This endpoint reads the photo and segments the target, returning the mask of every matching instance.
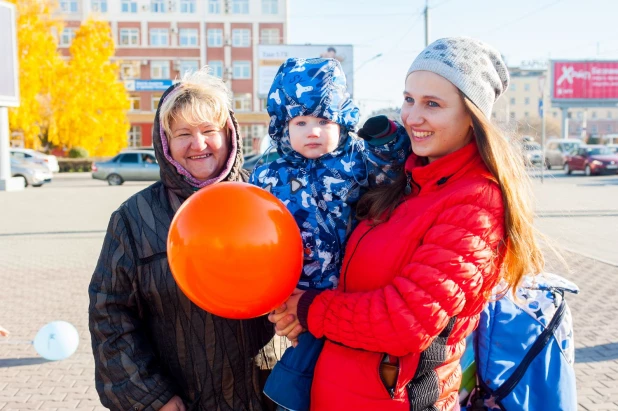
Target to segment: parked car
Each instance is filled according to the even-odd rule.
[[[546,145],[545,156],[545,163],[548,169],[557,166],[562,168],[565,165],[567,156],[573,154],[582,143],[582,141],[577,139],[557,139],[553,140],[549,140]]]
[[[153,151],[151,150],[126,150],[117,155],[109,161],[103,162],[96,162],[92,164],[92,179],[107,180],[109,185],[120,185],[127,181],[154,181],[160,179],[160,169]]]
[[[607,146],[599,145],[581,145],[577,152],[567,158],[564,167],[565,173],[570,174],[574,171],[583,171],[588,176],[602,174],[614,174],[618,173],[618,154],[613,153]]]
[[[608,144],[607,147],[614,153],[618,153],[618,144]]]
[[[12,177],[21,177],[24,182],[24,188],[30,185],[34,187],[41,187],[43,184],[52,182],[52,173],[47,167],[31,161],[21,160],[12,157],[10,160],[11,173]]]
[[[533,141],[529,141],[522,144],[524,158],[526,166],[538,166],[543,164],[543,154],[541,145],[538,143]]]
[[[256,168],[264,164],[269,163],[281,157],[277,151],[276,147],[272,146],[266,152],[262,154],[261,153],[249,155],[244,158],[243,168],[251,172]]]
[[[10,156],[18,160],[24,160],[33,162],[44,166],[48,168],[52,172],[59,172],[59,165],[56,156],[52,155],[48,155],[31,149],[17,148],[10,148]]]

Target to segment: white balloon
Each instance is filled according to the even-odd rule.
[[[65,359],[71,356],[76,350],[79,344],[79,334],[75,327],[70,323],[63,321],[55,321],[47,324],[38,331],[33,342],[35,349],[40,356],[48,360],[56,361]]]

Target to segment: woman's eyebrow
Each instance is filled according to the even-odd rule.
[[[420,97],[422,98],[420,99],[429,100],[437,100],[444,101],[444,99],[434,95],[425,95]],[[411,93],[407,92],[409,91],[404,90],[403,93],[404,95],[411,96]]]

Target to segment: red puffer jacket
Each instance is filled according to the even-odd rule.
[[[498,279],[505,236],[503,200],[500,189],[482,161],[474,142],[461,149],[425,166],[424,159],[411,155],[405,169],[418,185],[386,222],[373,227],[364,222],[354,231],[347,245],[339,289],[318,294],[308,291],[299,302],[298,316],[312,334],[327,340],[316,367],[312,389],[311,408],[315,410],[450,410],[455,407],[461,378],[459,360],[465,347],[464,339],[477,325],[480,312]],[[385,353],[398,357],[399,371],[395,388],[389,392],[381,378],[379,368]]]

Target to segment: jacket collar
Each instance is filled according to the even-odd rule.
[[[408,158],[405,165],[405,169],[409,179],[411,177],[413,188],[413,193],[417,193],[420,191],[432,191],[436,190],[441,186],[449,182],[456,180],[471,168],[480,165],[486,169],[480,156],[476,143],[473,141],[462,148],[428,164],[426,157],[420,157],[412,153]]]

